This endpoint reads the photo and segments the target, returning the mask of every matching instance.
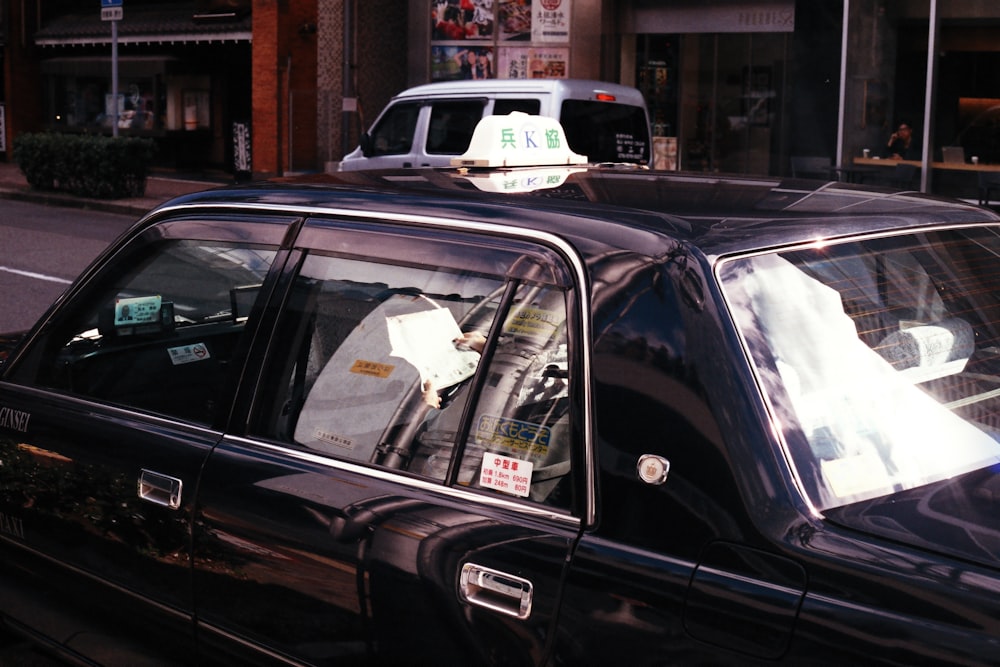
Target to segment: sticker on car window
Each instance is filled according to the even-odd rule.
[[[354,450],[355,446],[354,440],[348,437],[322,429],[316,428],[313,433],[314,437],[318,440],[345,450]]]
[[[114,314],[114,326],[120,327],[155,323],[159,322],[159,316],[161,308],[162,296],[150,296],[116,299]]]
[[[394,369],[395,365],[360,359],[356,359],[349,369],[349,372],[377,378],[388,378]]]
[[[207,347],[203,342],[170,348],[166,351],[168,351],[172,365],[180,365],[205,360],[210,358],[210,354]]]
[[[504,325],[504,333],[536,336],[541,335],[548,337],[557,328],[564,318],[558,313],[544,309],[532,307],[524,307],[513,313]]]
[[[523,497],[527,497],[530,492],[530,483],[533,466],[532,462],[517,459],[497,454],[488,453],[484,455],[480,473],[480,486],[504,492]]]
[[[476,425],[475,436],[477,441],[487,447],[498,448],[513,454],[525,453],[541,456],[548,452],[551,436],[550,428],[542,425],[520,420],[489,415],[481,415]]]

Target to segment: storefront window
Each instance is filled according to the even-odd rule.
[[[96,77],[54,76],[52,82],[49,104],[51,126],[55,128],[72,128],[84,130],[111,130],[115,116],[115,103],[109,79]],[[155,78],[137,78],[120,82],[117,100],[117,122],[120,130],[162,130],[162,114],[158,113]]]
[[[743,33],[690,35],[685,38],[683,54],[692,73],[690,82],[693,88],[684,92],[681,107],[682,126],[686,131],[681,143],[682,159],[689,169],[751,174],[768,174],[773,172],[772,156],[779,154],[781,85],[787,39],[784,34]]]
[[[639,60],[638,85],[646,100],[652,124],[654,168],[672,170],[678,169],[677,153],[678,111],[678,87],[680,76],[677,47],[680,40],[680,35],[643,35]]]

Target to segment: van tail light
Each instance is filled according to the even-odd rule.
[[[601,101],[612,102],[616,101],[616,96],[611,94],[605,93],[596,93],[596,100]]]

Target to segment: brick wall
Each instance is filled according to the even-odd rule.
[[[252,154],[254,175],[258,177],[280,175],[292,170],[311,170],[317,168],[316,102],[317,62],[317,0],[255,0],[253,7],[252,91]]]

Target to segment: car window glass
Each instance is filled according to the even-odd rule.
[[[493,115],[507,115],[512,112],[516,111],[525,113],[531,115],[538,115],[540,112],[541,104],[539,98],[511,99],[502,98],[504,99],[496,99],[494,103]]]
[[[404,154],[411,151],[415,131],[420,109],[420,105],[416,103],[400,103],[392,106],[387,110],[371,133],[371,151],[369,156]]]
[[[362,463],[392,468],[444,482],[453,459],[462,452],[454,446],[462,431],[477,372],[482,363],[488,335],[499,336],[480,403],[482,416],[510,420],[488,437],[484,426],[475,426],[464,468],[481,464],[486,439],[493,438],[493,451],[543,467],[556,457],[553,441],[565,445],[557,455],[568,461],[565,313],[562,288],[528,286],[508,277],[505,269],[515,265],[516,254],[482,257],[481,266],[496,269],[496,274],[440,266],[430,267],[312,254],[305,259],[288,298],[262,382],[250,431],[310,451]],[[543,484],[528,485],[540,491],[533,495],[510,488],[508,494],[544,501]],[[505,294],[517,294],[511,314],[501,318]],[[478,474],[464,473],[455,480],[460,485],[477,486]],[[504,440],[497,432],[518,423],[519,433]],[[539,439],[529,444],[527,430],[537,424]]]
[[[98,285],[64,308],[66,316],[49,326],[14,370],[13,380],[207,424],[214,422],[227,371],[247,323],[248,315],[275,255],[274,250],[214,242],[167,241],[148,248],[105,273]]]
[[[734,316],[753,357],[766,392],[784,430],[789,458],[813,503],[822,510],[877,498],[995,465],[1000,459],[1000,318],[996,296],[1000,290],[995,267],[1000,245],[992,229],[933,233],[819,246],[807,249],[734,260],[726,264],[721,274]]]
[[[512,306],[505,316],[488,363],[483,389],[473,408],[471,424],[457,476],[458,483],[509,494],[559,506],[569,506],[571,488],[567,478],[570,468],[569,360],[567,345],[565,294],[561,289],[524,284],[519,287]],[[428,446],[443,441],[454,426],[442,417],[431,425],[425,435]],[[447,463],[446,452],[431,451],[426,464],[430,467]]]
[[[426,147],[426,152],[430,154],[462,154],[468,149],[474,129],[482,116],[484,104],[480,101],[446,102],[437,102],[432,105]]]
[[[591,162],[648,162],[650,147],[649,131],[646,114],[641,107],[615,103],[568,99],[563,102],[560,117],[568,142],[573,151],[587,156]]]

